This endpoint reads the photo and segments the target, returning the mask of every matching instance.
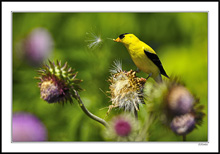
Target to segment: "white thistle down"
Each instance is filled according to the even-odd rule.
[[[114,64],[114,69],[110,70],[112,74],[111,75],[109,80],[110,82],[111,83],[109,89],[110,87],[111,99],[112,105],[109,106],[109,112],[108,110],[109,113],[111,109],[114,108],[118,107],[120,109],[124,109],[125,111],[129,111],[134,113],[134,111],[139,111],[139,104],[143,104],[144,102],[143,97],[144,99],[143,92],[143,88],[146,81],[146,79],[136,77],[136,72],[131,70],[127,72],[126,71],[122,71],[122,66],[120,61],[115,61]]]
[[[86,32],[86,40],[85,41],[87,44],[88,49],[93,50],[101,46],[101,45],[103,41],[101,37],[101,35],[99,35],[93,32]]]
[[[122,72],[122,62],[120,60],[116,60],[112,63],[115,63],[111,66],[114,68],[110,69],[110,73],[115,74],[121,72]]]

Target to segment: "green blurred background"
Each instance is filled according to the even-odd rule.
[[[85,89],[80,95],[86,107],[93,113],[104,119],[108,109],[106,108],[110,103],[110,99],[101,91],[108,91],[109,84],[107,81],[109,77],[109,71],[115,59],[120,59],[124,70],[136,69],[136,68],[123,44],[113,42],[111,39],[116,38],[123,33],[132,33],[152,47],[158,54],[168,75],[174,75],[180,77],[190,91],[200,98],[200,103],[205,105],[205,112],[207,115],[208,101],[208,71],[208,65],[207,61],[208,55],[207,47],[208,23],[208,13],[190,13],[185,13],[13,13],[13,112],[22,111],[29,112],[37,116],[44,124],[48,130],[48,141],[104,141],[103,133],[104,127],[86,116],[75,101],[74,105],[68,104],[62,106],[58,104],[49,104],[40,98],[40,92],[34,77],[38,75],[36,71],[40,66],[34,66],[26,61],[21,52],[17,52],[17,45],[21,40],[25,39],[32,30],[39,27],[47,29],[50,33],[54,41],[54,47],[51,54],[48,58],[53,61],[57,60],[61,60],[63,65],[66,60],[71,67],[78,71],[78,78],[83,80],[81,87]],[[182,137],[155,125],[155,130],[151,134],[150,141],[181,141]],[[208,124],[206,115],[203,125],[189,134],[186,139],[189,141],[208,141]],[[92,37],[92,33],[100,35],[103,40],[101,46],[90,50],[86,41]],[[141,105],[139,115],[142,121],[146,113],[145,105]],[[109,117],[105,117],[108,121],[113,115],[120,112],[116,110],[111,112]],[[143,73],[137,73],[141,77],[148,77]]]

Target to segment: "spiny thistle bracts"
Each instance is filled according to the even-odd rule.
[[[74,73],[74,70],[70,67],[68,67],[67,61],[62,67],[61,65],[61,61],[57,61],[57,63],[52,63],[49,59],[49,65],[43,65],[41,69],[38,70],[40,77],[35,78],[40,80],[39,85],[38,83],[40,90],[41,94],[41,98],[49,103],[54,103],[58,102],[63,104],[63,103],[68,101],[71,103],[73,102],[72,98],[77,98],[76,94],[75,96],[75,91],[81,91],[82,89],[78,84],[83,81],[79,79],[76,79],[77,72]]]
[[[110,82],[110,84],[109,89],[110,89],[109,93],[111,94],[110,98],[111,98],[112,105],[109,106],[109,109],[107,113],[109,113],[112,108],[116,108],[123,109],[130,112],[139,111],[139,105],[140,103],[144,104],[144,99],[143,90],[146,79],[142,78],[138,78],[135,71],[131,70],[127,72],[128,71],[122,71],[121,63],[117,62],[115,62],[115,65],[113,70],[111,70],[112,73],[108,81]]]

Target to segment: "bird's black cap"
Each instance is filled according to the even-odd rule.
[[[130,34],[128,33],[125,33],[118,36],[120,37],[118,38],[123,39],[124,38],[126,34]]]

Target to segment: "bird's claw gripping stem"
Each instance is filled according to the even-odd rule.
[[[145,79],[148,80],[148,78],[152,76],[152,73],[150,73],[148,77]]]

